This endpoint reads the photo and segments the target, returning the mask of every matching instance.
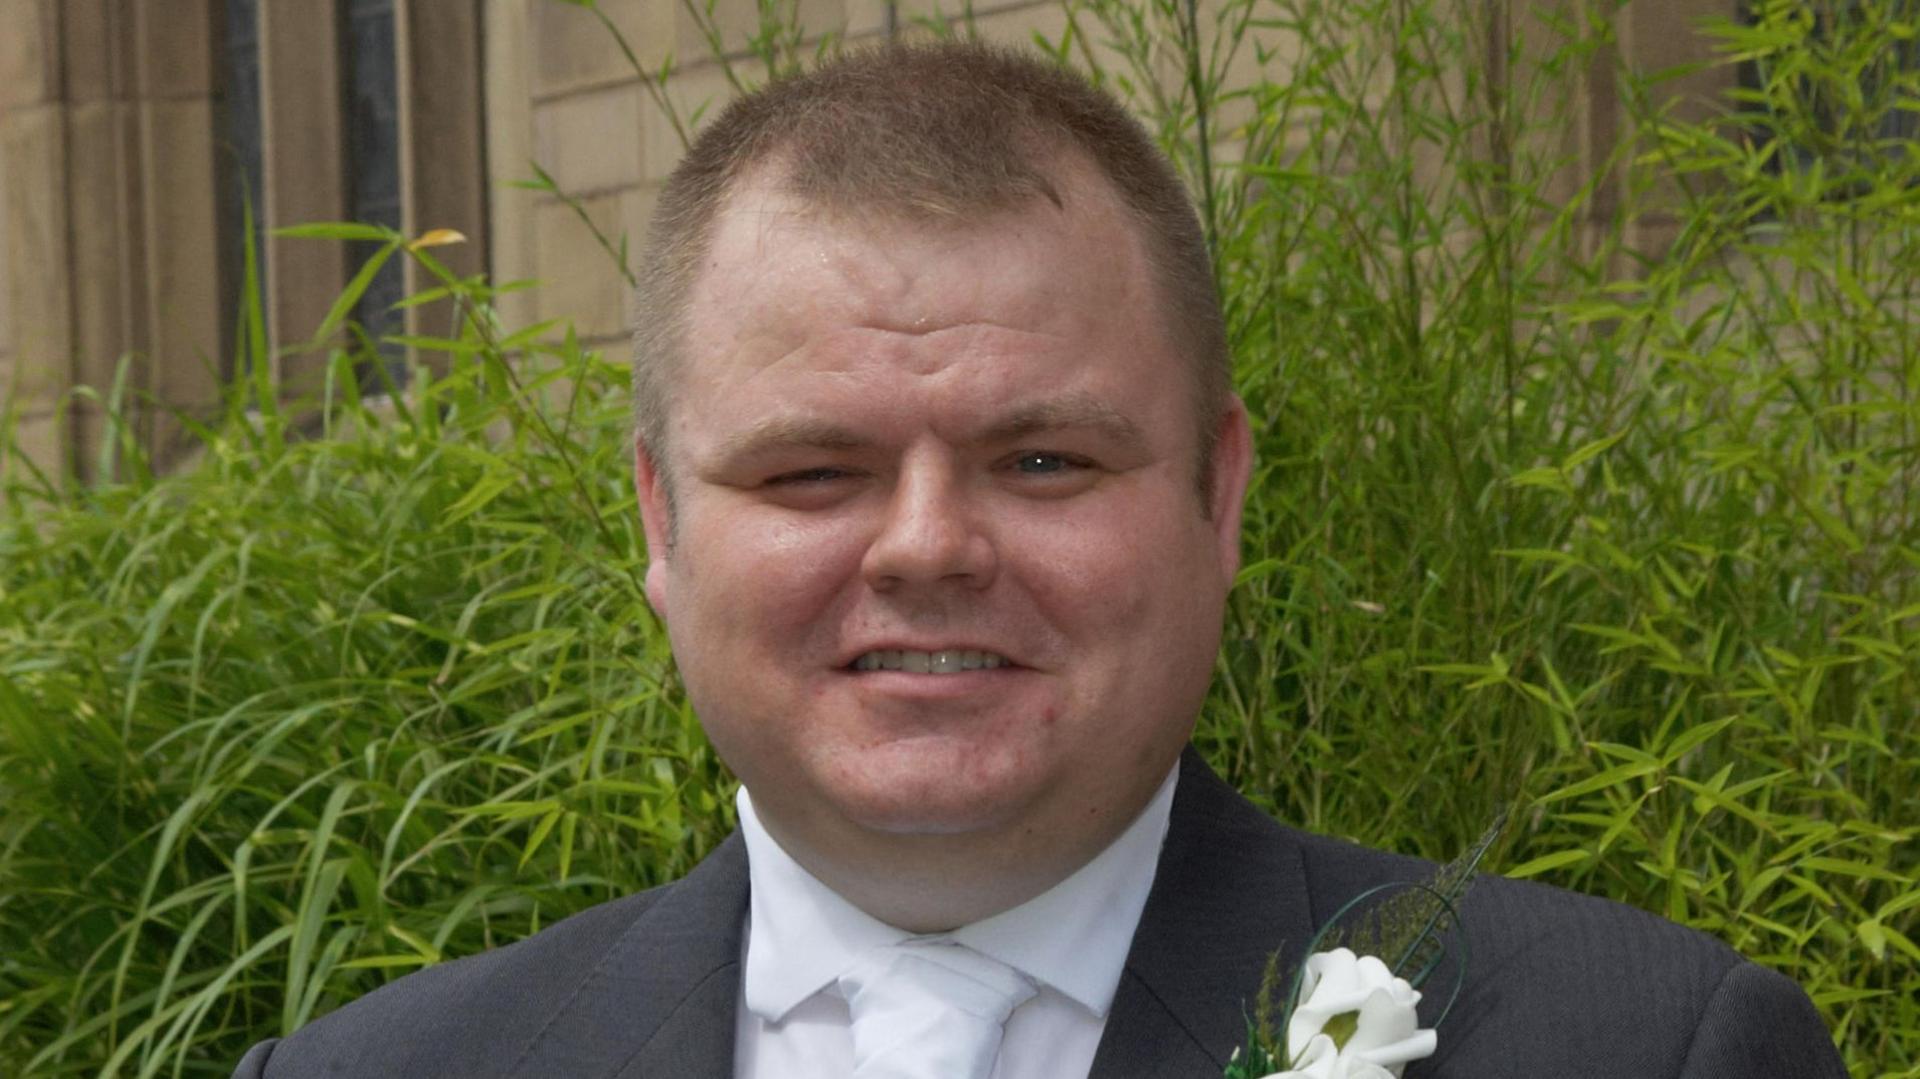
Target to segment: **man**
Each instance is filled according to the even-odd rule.
[[[680,883],[599,907],[511,947],[417,973],[248,1056],[240,1075],[1215,1077],[1245,1038],[1245,1019],[1270,952],[1292,967],[1322,921],[1368,887],[1425,876],[1417,863],[1282,829],[1230,792],[1185,748],[1213,665],[1252,461],[1247,418],[1228,387],[1225,343],[1200,230],[1170,167],[1120,107],[1070,74],[978,46],[866,52],[737,102],[702,135],[663,193],[645,262],[636,371],[636,478],[652,561],[646,583],[705,729],[742,784],[742,831]],[[1435,1053],[1409,1076],[1842,1076],[1819,1018],[1797,988],[1702,936],[1619,905],[1492,878],[1475,885],[1465,908],[1472,958]],[[1434,991],[1420,1014],[1431,1025],[1450,994]]]

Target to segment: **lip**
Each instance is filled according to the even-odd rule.
[[[895,670],[856,671],[849,668],[841,671],[848,681],[841,683],[859,700],[884,708],[890,705],[906,705],[918,711],[938,705],[942,710],[938,712],[915,711],[909,714],[919,717],[917,723],[945,713],[946,707],[960,707],[971,713],[980,708],[1004,702],[1021,687],[1031,688],[1026,679],[1032,672],[1023,668],[1005,666],[995,669],[977,669],[937,675]]]
[[[935,643],[913,643],[893,641],[886,641],[863,645],[842,655],[837,665],[841,669],[851,670],[854,663],[862,656],[872,652],[891,650],[921,652],[960,651],[974,651],[999,655],[1003,661],[1000,670],[1024,667],[1020,660],[997,647],[974,643],[947,641]],[[952,673],[938,677],[956,677]],[[857,672],[871,674],[882,672]]]

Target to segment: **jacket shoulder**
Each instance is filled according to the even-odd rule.
[[[1460,988],[1445,1018],[1435,1056],[1408,1070],[1408,1077],[1562,1076],[1735,1077],[1766,1075],[1837,1079],[1846,1075],[1828,1033],[1804,991],[1780,974],[1752,963],[1715,937],[1626,904],[1529,881],[1481,875],[1467,892],[1461,912],[1465,941],[1426,985],[1422,1022],[1432,1022]],[[1426,880],[1435,868],[1423,860],[1380,852],[1325,837],[1300,836],[1320,917],[1332,915],[1338,897],[1350,897],[1382,882]],[[1735,1060],[1768,1062],[1762,1071],[1721,1066]]]

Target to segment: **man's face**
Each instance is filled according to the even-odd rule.
[[[665,479],[642,449],[638,481],[653,561],[646,582],[703,725],[775,833],[818,846],[843,838],[966,833],[1077,848],[1105,842],[1145,803],[1183,747],[1208,683],[1236,558],[1239,509],[1249,463],[1244,416],[1236,400],[1222,410],[1211,516],[1192,483],[1198,444],[1188,361],[1167,338],[1142,248],[1105,183],[1072,174],[1065,212],[1048,203],[951,228],[832,217],[761,184],[737,190],[716,222],[709,260],[694,288],[670,431],[675,543],[668,548]]]

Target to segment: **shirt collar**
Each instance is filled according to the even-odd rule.
[[[1168,824],[1178,769],[1176,765],[1138,817],[1099,855],[1048,891],[1016,907],[954,931],[949,936],[1048,985],[1104,1020],[1110,1008],[1138,920],[1149,893]],[[908,939],[914,935],[881,922],[852,905],[794,861],[764,829],[743,786],[737,797],[738,814],[749,857],[750,907],[745,963],[744,1004],[759,1017],[775,1024],[808,998],[832,984],[857,956],[871,948]]]
[[[1167,828],[1178,770],[1177,765],[1136,819],[1100,854],[1052,889],[1016,907],[954,931],[954,939],[1011,966],[1066,995],[1103,1020],[1111,1005],[1138,922],[1150,891]]]
[[[764,830],[744,785],[736,797],[740,827],[747,846],[750,883],[749,923],[745,946],[744,1004],[765,1021],[777,1023],[802,1002],[838,979],[855,957],[872,948],[905,940],[910,934],[882,922],[859,910],[803,868]]]

